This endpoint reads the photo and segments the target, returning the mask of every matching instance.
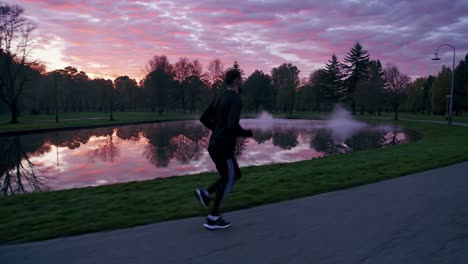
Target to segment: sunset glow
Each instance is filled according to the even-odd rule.
[[[299,67],[302,77],[323,66],[334,52],[341,60],[357,40],[368,50],[372,59],[379,59],[384,63],[394,63],[409,76],[421,76],[438,73],[442,64],[432,63],[429,59],[439,44],[448,42],[457,47],[457,60],[463,58],[468,51],[468,2],[463,0],[453,1],[432,0],[426,1],[258,1],[251,0],[231,1],[94,1],[64,1],[16,0],[6,2],[19,4],[25,8],[27,16],[39,24],[36,34],[39,40],[32,57],[46,63],[49,70],[72,65],[92,76],[101,76],[113,78],[123,74],[140,80],[143,76],[143,67],[153,55],[167,55],[173,64],[179,57],[199,59],[206,68],[209,61],[219,57],[227,67],[237,60],[248,75],[256,68],[268,73],[271,69],[285,62],[291,62]],[[452,51],[443,50],[441,56],[445,64],[449,64],[451,57],[445,54]]]

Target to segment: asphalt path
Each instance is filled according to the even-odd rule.
[[[32,243],[0,246],[0,263],[11,263],[118,263],[309,263],[438,263],[468,263],[468,162],[460,164],[354,188],[227,213],[225,217],[234,224],[227,230],[209,231],[202,227],[204,219],[200,217],[166,222],[127,229],[76,236]]]

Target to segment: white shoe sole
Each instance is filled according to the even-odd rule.
[[[223,226],[213,225],[215,226],[209,225],[205,223],[203,226],[208,229],[210,230],[223,229],[227,228],[231,226],[231,224],[224,226]]]

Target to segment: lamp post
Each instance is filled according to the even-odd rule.
[[[58,94],[57,77],[57,73],[55,70],[54,74],[54,78],[55,94],[55,122],[58,123],[59,123],[58,105]]]
[[[451,96],[449,95],[446,96],[447,100],[446,105],[447,106],[446,111],[447,114],[446,119],[448,120],[449,113],[450,109],[449,111],[450,105],[450,100]]]
[[[450,99],[448,115],[448,125],[451,126],[452,124],[452,118],[453,98],[454,81],[455,61],[455,49],[452,45],[448,44],[441,44],[436,50],[434,58],[431,59],[434,60],[440,60],[440,57],[438,57],[438,49],[444,46],[448,46],[452,48],[453,50],[453,56],[452,75],[451,84]]]

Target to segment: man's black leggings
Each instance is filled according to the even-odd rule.
[[[211,215],[218,216],[220,207],[223,200],[228,194],[232,188],[235,181],[241,178],[241,174],[240,169],[235,158],[218,158],[211,153],[210,152],[210,156],[214,162],[219,173],[222,178],[219,179],[206,190],[211,194],[215,194],[214,205],[212,210]]]

